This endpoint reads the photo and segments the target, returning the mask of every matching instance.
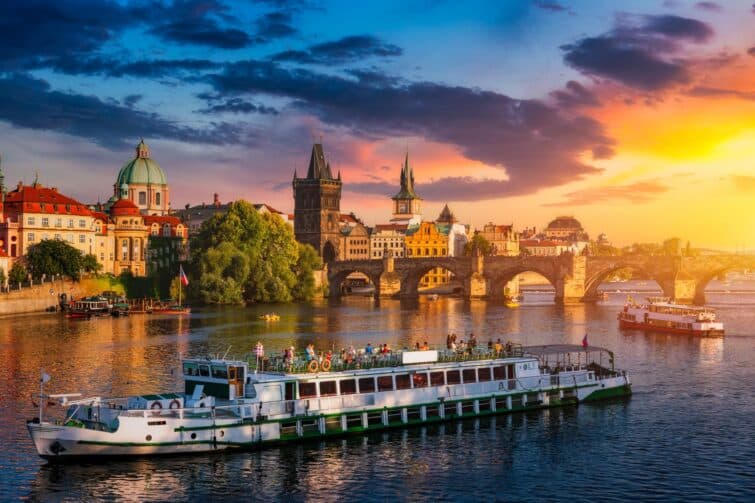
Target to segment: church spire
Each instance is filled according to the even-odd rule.
[[[416,193],[414,187],[414,178],[413,169],[409,166],[408,149],[407,149],[404,163],[402,167],[400,178],[400,192],[394,196],[393,199],[421,199]]]
[[[2,158],[0,155],[0,203],[4,202],[6,192],[5,183],[5,178],[4,173],[2,169]]]

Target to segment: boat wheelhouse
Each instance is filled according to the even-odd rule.
[[[619,327],[623,329],[636,329],[694,335],[725,335],[723,322],[718,321],[714,310],[708,307],[685,305],[675,303],[665,297],[647,297],[647,304],[639,304],[630,298],[618,315]]]
[[[60,421],[45,421],[42,416],[26,423],[39,455],[49,459],[62,459],[74,456],[116,456],[169,454],[221,450],[229,448],[254,448],[273,443],[361,432],[417,424],[559,406],[631,394],[631,383],[625,372],[613,370],[613,354],[603,348],[575,346],[544,346],[532,348],[513,347],[497,354],[483,348],[466,354],[432,350],[358,356],[357,360],[311,360],[300,358],[265,358],[259,353],[251,359],[187,358],[182,363],[185,387],[182,393],[155,394],[121,399],[86,398],[68,402],[72,395],[53,395],[70,405]]]
[[[70,309],[66,311],[65,316],[69,318],[90,318],[93,316],[106,316],[110,315],[110,310],[111,306],[107,299],[99,297],[92,297],[73,301],[70,305]]]

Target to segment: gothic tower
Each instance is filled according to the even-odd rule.
[[[322,145],[318,143],[313,146],[306,178],[298,178],[295,171],[293,181],[293,193],[295,202],[294,211],[294,231],[297,241],[312,245],[318,252],[325,263],[338,259],[338,254],[341,247],[340,216],[341,183],[340,171],[337,178],[332,177],[330,166],[325,159]]]
[[[414,178],[413,169],[409,166],[408,155],[408,150],[402,167],[400,179],[400,191],[392,198],[394,202],[393,214],[391,222],[410,225],[415,224],[419,224],[421,220],[421,199],[416,193],[414,187]]]

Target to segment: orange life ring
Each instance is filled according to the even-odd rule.
[[[181,404],[177,399],[173,399],[175,400],[172,400],[169,406],[170,409],[179,409],[181,408]]]
[[[311,360],[307,367],[310,372],[317,372],[319,366],[317,361],[315,360]]]
[[[163,407],[161,402],[157,401],[156,401],[151,405],[151,409],[162,409]]]
[[[324,372],[326,372],[330,371],[331,367],[331,361],[327,359],[323,361],[321,367]]]

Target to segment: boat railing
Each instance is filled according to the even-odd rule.
[[[280,355],[274,355],[258,357],[253,355],[248,355],[246,359],[250,369],[270,373],[292,374],[301,373],[312,373],[310,366],[312,361],[317,361],[317,371],[321,371],[323,364],[327,359],[330,363],[329,372],[397,367],[405,365],[402,360],[403,349],[386,353],[378,353],[370,354],[361,352],[353,356],[333,354],[329,359],[323,354],[308,359],[305,354],[298,353],[290,360]],[[501,358],[521,357],[525,354],[520,344],[509,344],[507,348],[497,351],[484,347],[477,347],[465,350],[433,349],[438,352],[437,363],[477,361]]]

